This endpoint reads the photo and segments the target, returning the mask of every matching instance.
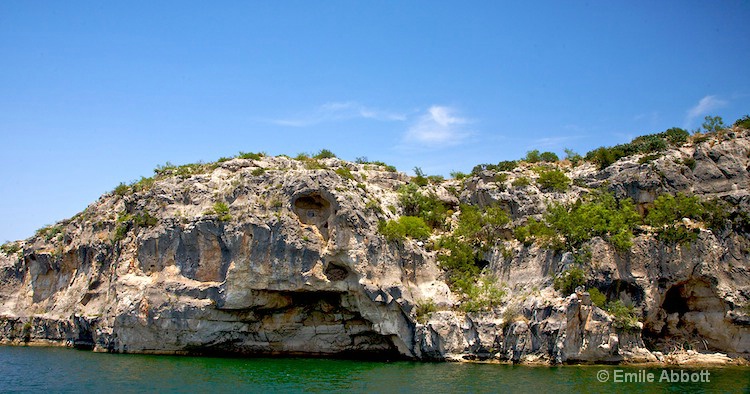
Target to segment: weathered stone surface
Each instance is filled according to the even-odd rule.
[[[599,288],[609,300],[622,300],[642,310],[643,332],[617,330],[610,315],[591,303],[590,295],[582,291],[565,298],[552,288],[552,277],[573,264],[573,255],[521,244],[508,233],[500,248],[485,253],[488,269],[507,292],[504,303],[484,313],[461,313],[460,298],[449,290],[429,242],[387,242],[377,231],[379,220],[397,218],[398,188],[410,180],[405,175],[386,171],[378,166],[348,163],[335,159],[320,160],[328,169],[307,169],[303,162],[281,157],[264,157],[259,160],[231,159],[202,174],[160,178],[149,188],[121,196],[107,194],[74,218],[58,224],[62,234],[48,239],[40,235],[22,241],[20,254],[0,255],[0,340],[6,343],[40,342],[115,352],[227,354],[300,354],[447,360],[491,359],[531,363],[599,362],[684,362],[699,356],[670,358],[669,352],[689,348],[746,357],[750,354],[750,326],[747,309],[750,298],[750,229],[742,233],[715,234],[705,228],[691,246],[668,246],[646,231],[637,236],[629,252],[617,252],[600,237],[588,241],[593,273],[587,285]],[[660,193],[691,192],[706,198],[722,198],[738,211],[750,213],[748,182],[750,142],[746,131],[738,130],[734,138],[718,138],[667,152],[650,163],[638,164],[638,157],[624,158],[600,172],[589,163],[566,170],[578,185],[607,187],[621,197],[630,197],[645,211]],[[506,207],[515,223],[542,216],[550,202],[575,202],[588,188],[574,186],[566,193],[543,192],[533,183],[537,175],[529,166],[517,168],[503,179],[488,171],[463,180],[427,186],[441,201],[457,209],[460,203]],[[116,219],[148,212],[158,220],[152,227]],[[439,311],[418,317],[418,305],[430,300]],[[227,203],[231,218],[223,218],[212,209],[217,200]],[[527,187],[512,187],[512,181],[522,175],[533,180]],[[339,176],[333,169],[346,167],[355,179]],[[692,169],[683,160],[695,159]]]

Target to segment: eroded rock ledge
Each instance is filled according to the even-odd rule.
[[[685,349],[747,358],[750,353],[750,320],[747,309],[750,294],[750,242],[746,233],[715,234],[705,228],[690,246],[666,246],[647,233],[638,234],[629,252],[619,253],[600,237],[588,241],[593,271],[589,284],[602,290],[608,300],[625,300],[639,307],[641,322],[637,328],[616,328],[611,315],[593,304],[584,289],[565,298],[551,286],[553,277],[570,266],[572,256],[506,239],[503,253],[499,248],[486,253],[486,268],[507,291],[503,303],[486,312],[464,313],[459,310],[460,298],[450,291],[429,242],[388,242],[378,231],[378,221],[399,217],[397,189],[410,179],[375,165],[354,164],[335,159],[320,160],[325,168],[308,169],[303,162],[281,157],[264,157],[256,160],[236,158],[201,173],[166,177],[141,190],[104,196],[76,217],[58,224],[54,237],[41,234],[19,243],[18,253],[0,253],[0,341],[7,344],[41,343],[73,346],[97,351],[176,354],[304,355],[427,360],[490,360],[532,363],[688,362],[692,360],[731,360],[722,356],[699,357]],[[508,189],[491,172],[429,186],[445,203],[501,204],[516,221],[542,213],[550,201],[572,201],[589,187],[607,185],[619,195],[631,197],[645,210],[659,193],[683,191],[722,198],[748,213],[748,174],[750,139],[743,134],[726,141],[712,141],[671,151],[649,169],[636,165],[638,158],[624,158],[601,172],[589,164],[566,170],[580,184],[565,193],[545,192],[536,188]],[[674,165],[673,157],[690,154],[697,161],[693,172]],[[429,300],[437,310],[423,315],[418,308]],[[529,168],[519,168],[511,176],[534,176]],[[352,176],[342,176],[336,169],[346,169]]]

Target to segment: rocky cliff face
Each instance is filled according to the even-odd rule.
[[[295,160],[284,157],[233,158],[216,164],[163,169],[160,175],[104,196],[78,215],[39,232],[35,237],[4,247],[0,257],[0,338],[6,343],[40,342],[115,352],[198,354],[287,354],[424,359],[491,359],[543,363],[649,361],[664,360],[662,353],[685,347],[747,357],[750,352],[750,232],[733,229],[717,233],[698,225],[698,239],[686,245],[666,244],[645,227],[638,232],[629,251],[618,251],[599,236],[589,240],[586,285],[567,297],[553,288],[553,278],[574,264],[571,253],[521,243],[507,235],[483,255],[484,270],[505,293],[502,302],[482,311],[465,312],[459,307],[467,296],[451,291],[437,259],[436,232],[430,241],[388,241],[378,230],[378,222],[401,216],[397,190],[411,179],[376,164],[354,164],[335,159]],[[538,177],[531,167],[522,165],[501,178],[489,171],[424,187],[457,212],[461,203],[483,206],[499,203],[513,219],[506,232],[530,217],[541,218],[550,202],[573,201],[597,187],[607,188],[620,198],[631,197],[643,211],[662,193],[690,192],[705,199],[721,198],[738,213],[748,213],[750,136],[746,130],[735,129],[702,141],[671,150],[651,162],[639,164],[640,156],[627,157],[600,171],[591,164],[576,165],[558,164],[576,184],[566,192],[546,192],[536,186],[512,187],[513,179]],[[635,327],[619,327],[611,314],[592,303],[587,288],[600,288],[609,301],[620,300],[637,308],[640,321]]]

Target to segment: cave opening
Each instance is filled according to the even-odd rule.
[[[299,196],[294,199],[293,204],[294,210],[301,223],[314,226],[317,228],[324,240],[328,240],[329,234],[329,219],[331,218],[333,211],[331,202],[317,192],[313,192]]]
[[[726,307],[722,300],[713,289],[710,283],[701,279],[691,279],[686,281],[674,284],[667,289],[657,314],[648,322],[644,331],[644,339],[653,347],[669,351],[676,346],[691,349],[719,349],[723,347],[725,340],[721,335],[721,327],[725,325],[724,318]]]
[[[673,286],[667,291],[663,302],[662,307],[667,314],[674,314],[672,313],[684,314],[690,310],[687,300],[681,293],[685,292],[684,291],[684,285],[680,285],[676,286]]]
[[[213,342],[209,345],[201,345],[189,347],[188,351],[193,354],[209,355],[214,354],[242,356],[292,356],[379,360],[396,360],[405,358],[398,350],[392,335],[379,333],[368,319],[361,314],[356,303],[348,293],[329,291],[264,291],[267,298],[281,297],[288,301],[271,308],[265,307],[226,311],[245,324],[247,328],[224,333],[219,341]]]

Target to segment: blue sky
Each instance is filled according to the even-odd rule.
[[[294,154],[327,148],[348,161],[362,156],[396,165],[403,172],[419,165],[428,175],[470,170],[475,164],[515,159],[536,148],[561,153],[566,146],[581,153],[674,126],[695,129],[706,114],[722,116],[728,124],[750,111],[750,1],[445,2],[441,1],[247,1],[230,2],[154,1],[135,2],[19,1],[0,1],[0,242],[30,237],[35,229],[75,214],[119,183],[151,175],[156,164],[210,161],[242,151]]]

